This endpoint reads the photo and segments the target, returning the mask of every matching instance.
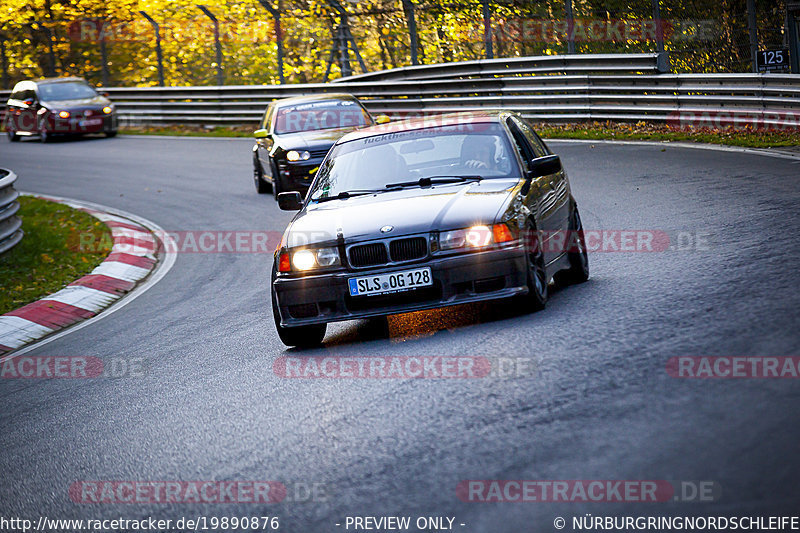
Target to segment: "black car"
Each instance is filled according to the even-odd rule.
[[[543,309],[548,297],[548,284],[552,281],[567,284],[588,279],[588,262],[579,212],[559,157],[553,154],[525,120],[515,113],[500,110],[456,115],[443,115],[367,128],[346,135],[335,144],[320,167],[304,201],[297,192],[285,192],[277,199],[282,210],[301,210],[290,223],[275,254],[271,289],[274,320],[281,340],[289,346],[306,346],[321,343],[328,322],[379,316],[485,300],[507,298],[529,310]]]
[[[256,143],[253,148],[254,183],[258,194],[272,191],[275,196],[284,191],[297,191],[306,192],[320,164],[330,148],[339,138],[354,129],[388,121],[388,117],[380,116],[374,121],[368,112],[356,98],[348,94],[327,94],[315,96],[293,97],[274,101],[267,107],[261,121],[260,128],[254,132]]]
[[[42,142],[46,142],[56,135],[76,135],[92,133],[103,133],[112,138],[117,132],[117,117],[112,102],[81,78],[69,77],[67,78],[51,78],[34,81],[22,81],[16,84],[7,103],[5,122],[5,128],[10,141],[17,141],[22,136],[38,136]]]

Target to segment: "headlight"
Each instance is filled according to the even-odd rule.
[[[111,106],[105,106],[102,111],[103,111],[104,114],[109,114],[113,112],[113,107]]]
[[[308,160],[310,157],[310,152],[306,151],[299,152],[294,150],[287,152],[287,160],[293,162],[303,160]]]
[[[496,224],[490,227],[485,225],[477,225],[469,228],[444,232],[439,236],[439,249],[443,251],[459,249],[472,249],[484,247],[493,244],[507,242],[514,240],[514,237],[506,224]]]
[[[59,117],[63,119],[67,119],[71,117],[70,112],[66,111],[60,111],[58,114]]]
[[[333,247],[328,248],[306,249],[300,250],[292,254],[291,264],[296,270],[305,271],[319,267],[326,267],[337,266],[341,264],[339,254],[337,248]]]

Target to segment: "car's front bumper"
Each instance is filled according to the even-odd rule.
[[[299,191],[305,195],[323,159],[294,162],[289,162],[283,161],[278,164],[278,171],[280,174],[286,190],[294,190]]]
[[[429,309],[478,301],[510,297],[527,291],[527,267],[522,244],[511,247],[431,259],[421,262],[397,266],[296,277],[277,277],[274,283],[282,326],[288,327],[372,317]],[[432,286],[391,294],[352,297],[349,293],[348,279],[430,266],[434,282]]]

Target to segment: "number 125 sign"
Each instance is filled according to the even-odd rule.
[[[777,49],[775,50],[765,50],[759,51],[757,55],[758,61],[758,72],[788,72],[791,70],[789,59],[788,49]]]

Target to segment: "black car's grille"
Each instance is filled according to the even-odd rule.
[[[400,239],[391,241],[390,246],[390,253],[392,260],[396,262],[407,261],[422,258],[427,254],[427,243],[425,237],[414,237],[416,238]]]
[[[312,158],[321,158],[325,156],[329,150],[329,149],[325,148],[327,149],[321,149],[309,150],[310,156]]]
[[[388,262],[387,251],[383,243],[374,243],[370,244],[362,245],[352,247],[349,252],[349,257],[351,265],[357,267],[364,267],[384,264]]]

